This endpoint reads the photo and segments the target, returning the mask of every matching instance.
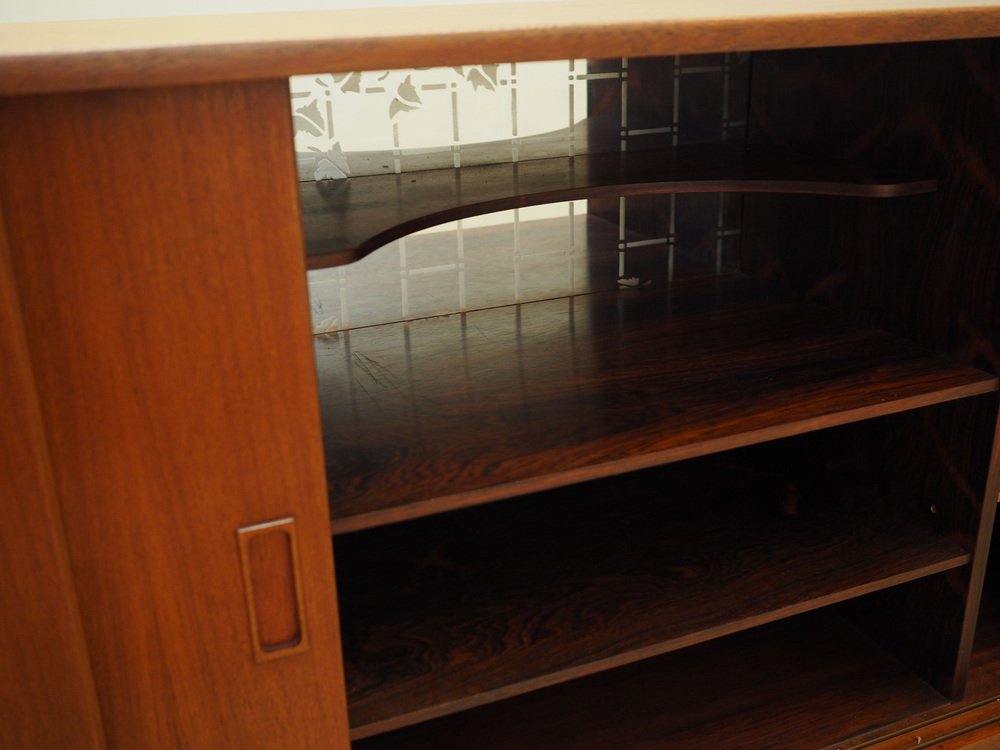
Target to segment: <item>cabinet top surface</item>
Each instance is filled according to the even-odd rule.
[[[576,57],[599,58],[826,46],[1000,36],[1000,1],[991,0],[706,0],[695,4],[684,0],[556,0],[548,2],[411,7],[115,20],[0,24],[0,95],[261,80],[305,73]]]

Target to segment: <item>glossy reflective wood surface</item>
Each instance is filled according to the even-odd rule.
[[[921,518],[891,507],[864,479],[847,472],[834,439],[815,447],[789,440],[706,458],[338,538],[338,564],[352,737],[359,738],[567,681],[966,565],[970,554],[934,530],[930,513]]]
[[[664,746],[700,750],[707,746],[755,750],[768,746],[805,750],[841,748],[845,750],[906,750],[923,745],[939,750],[990,750],[1000,736],[1000,705],[997,700],[1000,683],[1000,619],[988,608],[978,637],[966,702],[950,705],[854,628],[826,612],[815,613],[516,699],[512,704],[500,704],[356,743],[359,750],[457,750],[472,740],[498,750],[517,736],[518,746],[558,749],[619,746],[658,750]]]
[[[873,329],[840,325],[822,307],[773,299],[745,277],[695,276],[668,287],[593,294],[321,336],[316,339],[333,531],[339,533],[691,457],[995,390],[995,377],[961,366]]]
[[[358,750],[461,750],[473,746],[489,750],[571,750],[619,747],[631,750],[700,750],[711,747],[752,750],[770,746],[799,750],[838,746],[838,742],[912,713],[941,707],[945,699],[844,622],[824,612],[760,629],[455,716],[355,743]]]
[[[760,277],[822,301],[848,318],[879,326],[988,372],[1000,372],[1000,254],[996,253],[1000,226],[1000,133],[995,126],[1000,103],[994,72],[1000,68],[1000,42],[991,40],[765,53],[755,57],[749,136],[751,148],[788,148],[828,159],[849,155],[865,164],[930,171],[939,176],[939,191],[908,204],[884,202],[879,207],[838,199],[808,205],[792,196],[779,204],[762,195],[745,198],[744,268]],[[888,457],[892,472],[926,475],[924,498],[942,499],[947,512],[943,520],[975,555],[970,576],[890,602],[878,596],[871,602],[877,631],[909,661],[921,664],[943,691],[956,695],[962,678],[944,666],[971,650],[975,607],[964,611],[964,602],[977,603],[988,550],[986,538],[999,489],[995,457],[988,454],[996,433],[996,408],[985,401],[961,406],[933,421],[907,425],[911,443],[905,454]],[[798,250],[808,240],[817,254],[808,260]],[[893,619],[877,615],[890,607],[900,614]],[[953,616],[927,617],[948,610]]]
[[[524,161],[520,162],[302,183],[301,190],[302,211],[309,268],[347,264],[408,233],[454,220],[518,207],[578,199],[676,193],[762,192],[889,198],[932,192],[937,187],[934,179],[889,172],[874,173],[841,163],[819,164],[775,154],[747,154],[741,145],[712,144],[665,150],[637,151]]]

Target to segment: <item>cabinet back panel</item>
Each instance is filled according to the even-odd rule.
[[[994,74],[1000,69],[1000,42],[988,40],[756,53],[753,62],[748,142],[751,148],[781,148],[939,178],[939,190],[931,195],[894,202],[746,196],[742,266],[761,279],[823,303],[853,320],[874,324],[987,371],[1000,372],[1000,257],[995,244],[1000,232],[1000,133],[994,125],[1000,97]],[[996,479],[988,474],[996,421],[996,403],[990,398],[942,409],[932,420],[914,416],[902,424],[909,444],[886,455],[887,475],[922,474],[926,501],[944,509],[943,523],[976,555],[968,576],[912,585],[907,592],[874,596],[867,618],[945,692],[955,695],[971,644],[971,621],[958,615],[963,601],[978,602],[997,492]],[[939,615],[932,628],[908,624],[928,622],[931,610]],[[957,653],[959,674],[949,672]]]

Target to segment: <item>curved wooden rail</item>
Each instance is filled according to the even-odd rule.
[[[409,233],[458,219],[514,208],[578,199],[650,194],[706,192],[763,192],[887,198],[934,192],[937,180],[873,174],[852,165],[807,163],[788,157],[749,155],[741,148],[712,145],[653,151],[639,151],[536,160],[523,162],[349,178],[345,180],[302,183],[300,188],[308,267],[312,269],[353,263],[380,247]]]

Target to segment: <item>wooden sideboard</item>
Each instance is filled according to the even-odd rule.
[[[15,748],[287,748],[604,747],[807,746],[869,742],[966,707],[981,711],[993,697],[988,669],[963,701],[999,483],[996,449],[1000,260],[1000,7],[994,3],[854,2],[607,3],[585,2],[0,26],[0,342],[2,534],[4,644],[0,652],[0,746]],[[590,157],[491,172],[457,200],[449,174],[421,176],[418,191],[384,180],[314,205],[297,184],[286,77],[296,73],[573,57],[660,56],[729,51],[754,52],[745,154],[639,159]],[[696,190],[746,191],[739,275],[693,277],[675,285],[465,315],[496,342],[468,347],[447,318],[422,329],[422,348],[403,356],[401,328],[374,327],[315,350],[308,317],[306,267],[355,260],[389,237],[445,219],[551,199]],[[396,391],[373,397],[360,426],[348,422],[352,357],[378,351],[392,377],[420,365]],[[362,214],[370,193],[388,207],[345,240],[336,223]],[[507,316],[516,316],[526,338],[511,344]],[[662,549],[673,555],[660,570],[646,569]],[[564,336],[568,304],[578,330]]]

